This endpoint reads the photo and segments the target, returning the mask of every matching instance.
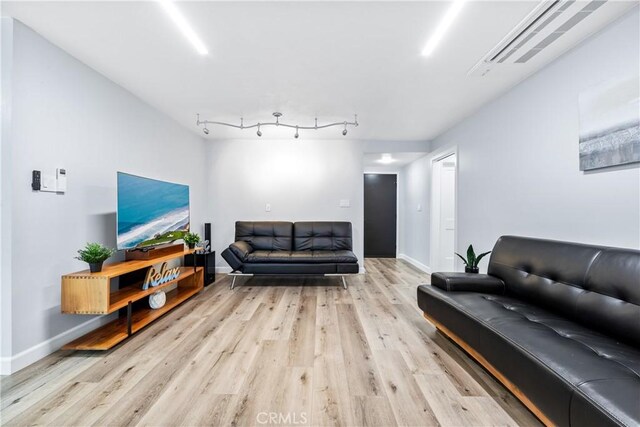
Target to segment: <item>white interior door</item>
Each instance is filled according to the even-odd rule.
[[[438,262],[439,268],[443,271],[454,271],[455,231],[455,188],[456,168],[455,157],[451,156],[439,161],[440,165],[440,177],[439,181],[440,187],[440,201],[439,205],[440,209],[439,220],[438,226],[439,230],[438,254],[439,258]]]
[[[456,178],[457,158],[456,153],[452,153],[432,161],[431,177],[432,181],[431,202],[431,224],[430,228],[431,268],[433,272],[444,271],[454,271],[455,266],[456,218]]]

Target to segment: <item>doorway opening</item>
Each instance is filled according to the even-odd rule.
[[[397,174],[379,174],[369,173],[364,175],[364,258],[395,258],[397,251]]]
[[[432,183],[431,224],[431,271],[455,271],[456,229],[456,198],[457,156],[455,151],[450,151],[432,160]]]

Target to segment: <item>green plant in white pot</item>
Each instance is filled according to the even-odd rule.
[[[481,259],[487,255],[491,253],[491,251],[486,252],[476,255],[472,245],[469,245],[466,258],[458,253],[455,254],[464,262],[465,266],[465,273],[478,273],[479,271],[478,265]]]
[[[74,258],[88,263],[90,268],[91,273],[101,272],[104,261],[110,257],[115,253],[115,250],[107,247],[99,243],[87,243],[84,249],[77,250],[79,255]]]

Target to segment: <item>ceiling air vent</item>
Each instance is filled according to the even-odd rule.
[[[495,66],[502,64],[520,64],[525,63],[573,28],[576,25],[605,4],[607,0],[595,0],[588,2],[577,0],[544,0],[496,46],[469,71],[469,75],[481,76],[485,75]]]

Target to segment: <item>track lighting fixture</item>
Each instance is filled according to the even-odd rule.
[[[337,126],[344,126],[344,129],[341,135],[346,136],[348,132],[347,127],[352,126],[356,127],[359,126],[356,114],[354,117],[354,121],[352,122],[347,121],[331,123],[323,125],[318,125],[318,120],[316,117],[314,126],[304,126],[284,123],[279,121],[283,114],[279,112],[274,112],[272,116],[276,117],[274,122],[261,122],[251,125],[244,125],[244,121],[241,117],[239,125],[225,122],[206,120],[200,120],[199,114],[197,114],[197,126],[204,126],[203,130],[205,134],[208,134],[207,125],[211,124],[231,127],[243,130],[244,129],[258,128],[256,133],[258,137],[262,137],[261,126],[270,126],[295,128],[294,138],[299,138],[299,129],[314,130]]]

